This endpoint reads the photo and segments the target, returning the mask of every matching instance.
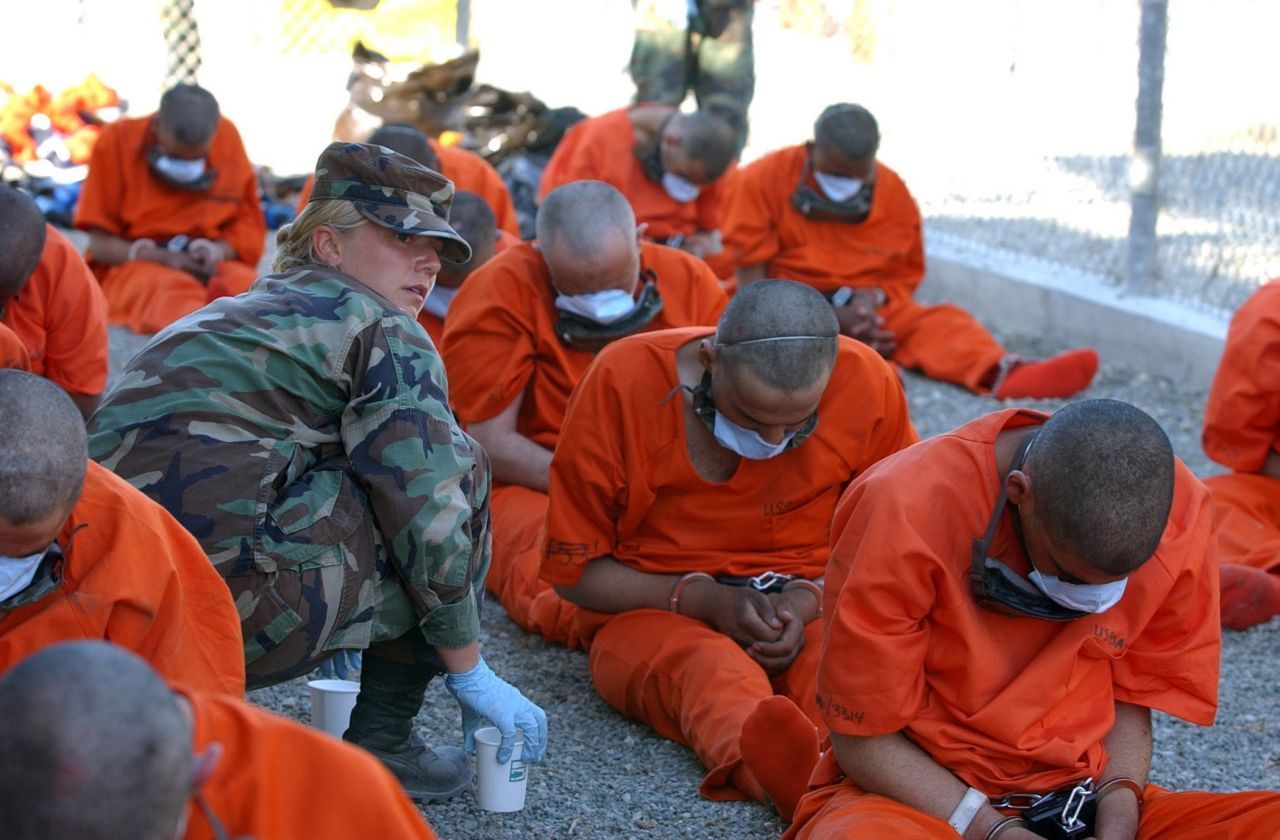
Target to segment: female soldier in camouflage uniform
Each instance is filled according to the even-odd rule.
[[[345,738],[372,751],[395,772],[413,798],[430,801],[457,795],[471,783],[470,761],[457,747],[427,748],[411,731],[430,679],[441,672],[461,707],[467,748],[482,716],[505,731],[500,760],[510,751],[518,727],[525,735],[524,758],[539,761],[545,744],[546,715],[517,690],[495,676],[478,654],[478,600],[489,561],[489,471],[483,451],[457,425],[449,408],[443,363],[415,317],[433,284],[442,258],[465,262],[471,248],[446,222],[453,189],[444,177],[384,147],[334,142],[318,159],[314,194],[296,221],[280,231],[273,275],[262,278],[244,295],[217,301],[164,330],[133,359],[91,422],[91,455],[166,507],[198,540],[233,592],[242,622],[250,689],[303,675],[339,650],[364,650],[361,689]]]

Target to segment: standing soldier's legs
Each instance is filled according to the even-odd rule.
[[[727,120],[735,130],[738,154],[746,144],[748,133],[748,114],[754,91],[754,64],[752,38],[753,9],[750,3],[738,3],[735,7],[709,14],[703,23],[706,31],[694,35],[692,84],[698,106]]]
[[[634,102],[657,102],[679,107],[683,101],[690,85],[691,59],[689,43],[687,8],[684,0],[635,0],[636,32],[630,63],[630,74],[636,89]]]

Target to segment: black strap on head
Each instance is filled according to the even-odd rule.
[[[970,577],[971,589],[980,607],[1009,615],[1032,617],[1043,620],[1063,622],[1077,619],[1089,613],[1062,605],[1048,597],[1028,580],[1015,572],[1002,562],[989,558],[988,551],[1007,502],[1006,481],[1002,481],[993,514],[983,538],[973,540]],[[1027,452],[1038,434],[1037,429],[1030,432],[1021,442],[1012,460],[1009,472],[1021,468]],[[1027,552],[1019,518],[1015,516],[1013,522],[1018,541]]]

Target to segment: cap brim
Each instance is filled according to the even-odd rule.
[[[372,221],[398,233],[434,237],[444,240],[440,253],[442,258],[456,264],[461,264],[471,260],[472,250],[468,242],[440,217],[408,207],[352,201],[360,213]]]

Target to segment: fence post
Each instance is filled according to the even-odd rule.
[[[164,87],[165,91],[179,83],[196,84],[198,73],[202,63],[201,44],[194,8],[195,0],[164,0],[161,10],[163,33],[167,45],[168,63]]]
[[[1146,294],[1157,271],[1158,259],[1157,223],[1159,212],[1159,176],[1161,153],[1162,95],[1166,44],[1168,0],[1140,0],[1141,14],[1139,41],[1138,88],[1133,156],[1130,164],[1131,212],[1128,240],[1128,261],[1127,294]]]
[[[456,5],[456,20],[455,31],[456,41],[461,48],[467,49],[469,45],[470,13],[470,0],[457,0]]]

